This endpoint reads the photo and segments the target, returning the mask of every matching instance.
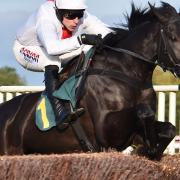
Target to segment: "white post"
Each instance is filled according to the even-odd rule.
[[[0,92],[0,103],[3,103],[4,102],[4,98],[2,97],[4,97],[3,93]]]
[[[18,96],[22,94],[22,93],[17,92],[16,91],[15,96]]]
[[[13,94],[9,92],[7,92],[6,95],[6,101],[11,100],[13,98]]]
[[[169,95],[169,122],[173,124],[175,127],[176,125],[176,93],[174,92],[170,92]],[[173,139],[167,148],[169,153],[170,154],[174,154],[175,152],[175,139]]]
[[[160,121],[164,122],[165,120],[165,93],[163,92],[159,92],[158,99],[158,121]]]
[[[176,93],[174,92],[170,92],[169,95],[169,120],[175,127],[176,123]]]

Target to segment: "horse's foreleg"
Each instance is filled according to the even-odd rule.
[[[145,152],[143,155],[145,155],[152,159],[160,160],[162,156],[164,151],[169,144],[175,136],[176,134],[176,128],[171,123],[167,122],[160,122],[155,120],[155,114],[153,110],[152,111],[151,106],[144,104],[142,104],[137,107],[137,116],[139,120],[138,122],[140,135],[142,136],[144,142]]]
[[[142,154],[147,156],[151,159],[156,159],[157,157],[157,144],[158,146],[157,139],[158,139],[157,136],[155,125],[156,121],[155,120],[155,113],[149,105],[145,104],[141,104],[137,106],[137,110],[138,124],[138,131],[142,137],[143,139],[145,151],[145,152]]]

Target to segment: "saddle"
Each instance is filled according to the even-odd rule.
[[[78,107],[78,103],[82,97],[83,93],[83,89],[87,75],[87,71],[95,51],[95,48],[91,48],[86,54],[82,53],[79,58],[75,69],[72,73],[62,84],[59,89],[56,90],[52,95],[58,98],[69,102],[70,103],[72,108],[75,109]],[[45,93],[43,92],[37,104],[36,113],[36,126],[42,131],[46,131],[57,125],[55,118],[54,113],[52,109],[51,104],[48,99]],[[61,72],[62,76],[68,67],[70,63],[71,64],[74,59],[71,60],[66,62],[65,61],[62,65],[63,67],[63,71]]]

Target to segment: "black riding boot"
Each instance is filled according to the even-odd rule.
[[[58,72],[59,68],[57,66],[53,65],[50,65],[45,67],[45,81],[46,93],[49,100],[52,106],[52,108],[54,112],[56,121],[58,124],[59,129],[62,129],[68,126],[68,123],[74,120],[75,120],[84,113],[84,109],[82,108],[75,110],[77,111],[71,112],[71,111],[70,105],[69,108],[68,108],[64,106],[64,101],[57,98],[52,95],[55,90],[57,89],[58,81]]]

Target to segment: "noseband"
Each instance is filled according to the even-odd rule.
[[[178,72],[180,68],[180,63],[176,63],[179,61],[178,60],[172,48],[169,43],[167,36],[168,32],[162,27],[160,31],[160,36],[161,34],[160,39],[158,45],[158,50],[157,59],[158,65],[160,65],[163,69],[164,71],[168,70],[171,71],[176,77],[176,75]],[[163,61],[162,56],[165,55],[169,57],[166,60],[166,61],[167,62]]]

